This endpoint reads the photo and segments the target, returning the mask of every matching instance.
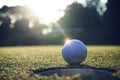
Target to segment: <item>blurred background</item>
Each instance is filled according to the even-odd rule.
[[[65,39],[78,39],[82,41],[86,44],[93,45],[120,45],[120,4],[119,6],[120,0],[67,0],[41,0],[37,1],[33,0],[1,0],[0,3],[0,46],[13,46],[34,45],[50,45],[63,44]]]

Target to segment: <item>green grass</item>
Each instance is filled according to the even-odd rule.
[[[51,79],[58,80],[82,80],[80,77],[80,76],[75,75],[71,77],[64,77],[66,76],[60,77],[56,75],[48,76],[49,77],[35,75],[33,72],[35,70],[41,70],[49,68],[58,67],[67,67],[67,64],[63,59],[61,55],[61,52],[62,46],[26,46],[22,47],[0,47],[0,80],[40,80],[38,79],[47,80],[53,80]],[[88,50],[88,55],[86,59],[82,64],[82,65],[86,65],[92,67],[109,70],[110,71],[112,72],[114,76],[118,77],[120,80],[120,46],[87,46]],[[95,79],[98,80],[100,79]]]

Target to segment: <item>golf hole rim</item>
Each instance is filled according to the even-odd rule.
[[[90,76],[103,77],[109,76],[112,77],[112,72],[111,72],[107,70],[98,69],[88,68],[49,68],[47,69],[34,71],[34,73],[39,75],[42,76],[50,76],[54,74],[57,74],[59,76],[72,76],[77,74],[81,76]]]

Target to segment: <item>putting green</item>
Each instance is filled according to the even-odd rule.
[[[66,77],[59,77],[55,75],[47,77],[35,75],[33,72],[33,71],[38,70],[43,70],[48,68],[65,67],[69,67],[65,61],[63,59],[61,55],[61,52],[62,46],[58,45],[54,46],[36,46],[12,47],[0,47],[0,79],[3,80],[16,80],[20,79],[29,80],[27,79],[32,80],[40,79],[47,80],[53,80],[53,78],[57,78],[57,80],[62,80],[60,79],[66,78],[63,80],[71,80],[75,78],[81,78],[77,75],[76,77],[76,75],[71,77]],[[120,46],[87,46],[88,50],[88,55],[86,59],[81,65],[83,65],[82,67],[86,68],[93,67],[98,68],[103,70],[104,69],[109,71],[113,73],[111,74],[119,79],[120,79]],[[90,79],[89,77],[88,80]],[[109,78],[108,80],[110,80]]]

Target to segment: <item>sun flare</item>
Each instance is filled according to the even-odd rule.
[[[35,2],[34,2],[31,0],[29,2],[29,4],[26,4],[32,9],[33,13],[37,15],[41,22],[47,25],[50,25],[48,24],[53,23],[59,20],[59,18],[63,16],[64,14],[64,9],[65,9],[67,5],[65,5],[65,3],[61,1],[59,1],[59,4],[57,0],[47,1],[49,0],[42,0]]]
[[[64,43],[68,43],[66,44],[70,43],[71,39],[70,37],[66,37],[64,40]]]

